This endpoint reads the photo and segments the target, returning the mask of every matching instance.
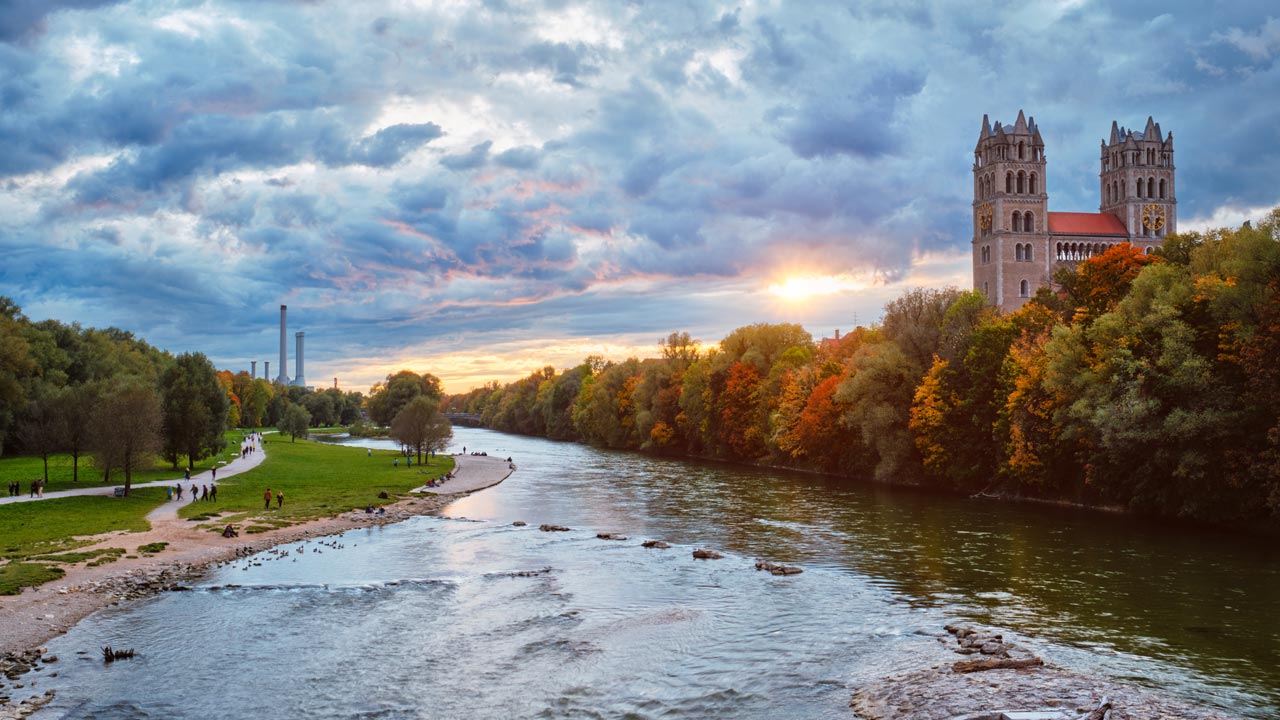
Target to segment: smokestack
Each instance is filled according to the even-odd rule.
[[[305,388],[304,359],[304,339],[305,333],[300,331],[295,334],[296,346],[296,374],[294,384]]]
[[[279,349],[279,373],[278,382],[283,385],[288,385],[289,381],[287,374],[287,350],[286,339],[287,309],[287,305],[280,305],[280,326]]]
[[[256,379],[257,375],[256,376],[256,371],[257,361],[251,361],[251,379]]]
[[[264,374],[263,378],[270,381],[270,375],[269,368],[270,364],[269,361],[264,361]]]
[[[334,379],[334,386],[333,384],[334,389],[338,389],[338,378],[334,376],[333,381]]]

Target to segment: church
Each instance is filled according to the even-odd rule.
[[[1054,272],[1126,241],[1150,253],[1161,244],[1163,236],[1177,231],[1172,132],[1166,136],[1150,116],[1142,132],[1126,129],[1113,122],[1109,139],[1101,142],[1099,181],[1099,212],[1049,212],[1045,146],[1034,117],[1027,119],[1021,110],[1012,125],[992,124],[985,114],[974,157],[973,248],[974,288],[984,293],[990,303],[1006,312],[1018,309],[1042,286],[1051,286]]]

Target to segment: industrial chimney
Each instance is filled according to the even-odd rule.
[[[257,361],[251,361],[251,379],[256,379],[257,375],[256,376],[256,371]]]
[[[295,334],[296,344],[296,371],[294,384],[301,387],[305,387],[304,360],[304,339],[305,333],[300,331]]]
[[[264,361],[264,379],[270,380],[270,376],[269,369],[270,364],[269,361]]]
[[[280,305],[280,326],[279,349],[279,369],[280,373],[277,381],[282,385],[289,385],[289,380],[287,373],[287,358],[286,329],[287,305]]]

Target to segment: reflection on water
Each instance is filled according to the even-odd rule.
[[[59,689],[57,703],[38,717],[168,717],[277,715],[281,717],[632,717],[845,718],[849,690],[860,680],[912,665],[914,651],[945,622],[962,618],[994,623],[1026,633],[1056,663],[1137,681],[1260,719],[1280,714],[1280,567],[1277,552],[1242,538],[1147,526],[1119,517],[942,498],[777,472],[665,460],[459,427],[455,443],[515,458],[520,470],[502,485],[450,504],[444,515],[481,522],[420,518],[393,526],[351,532],[326,546],[315,541],[212,572],[199,589],[96,615],[50,646],[66,662],[59,677],[40,685]],[[750,569],[756,556],[802,564],[805,574],[779,579]],[[102,644],[136,646],[140,658],[103,667],[93,655]],[[694,561],[688,550],[707,545],[727,552],[725,561]],[[636,547],[651,536],[677,545],[667,552]],[[533,528],[544,522],[571,526],[570,533],[542,533]],[[595,540],[597,530],[627,534],[629,542]]]

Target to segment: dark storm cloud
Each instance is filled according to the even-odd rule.
[[[700,283],[764,283],[772,269],[794,262],[818,270],[903,277],[924,253],[964,253],[969,241],[970,155],[983,112],[1009,123],[1021,108],[1036,116],[1049,147],[1048,190],[1055,210],[1096,210],[1097,143],[1114,120],[1140,128],[1150,113],[1176,135],[1180,219],[1209,215],[1222,206],[1269,207],[1280,188],[1280,75],[1280,22],[1248,4],[1019,5],[817,0],[779,7],[613,2],[482,3],[413,8],[397,2],[15,2],[0,3],[0,175],[6,191],[0,198],[0,293],[68,319],[123,324],[149,337],[233,360],[249,352],[218,338],[247,323],[271,323],[279,301],[341,329],[311,351],[318,364],[356,347],[394,352],[408,341],[387,329],[427,326],[442,334],[545,332],[600,333],[658,329],[655,314],[680,314],[698,321],[734,311],[734,300],[680,300]]]

